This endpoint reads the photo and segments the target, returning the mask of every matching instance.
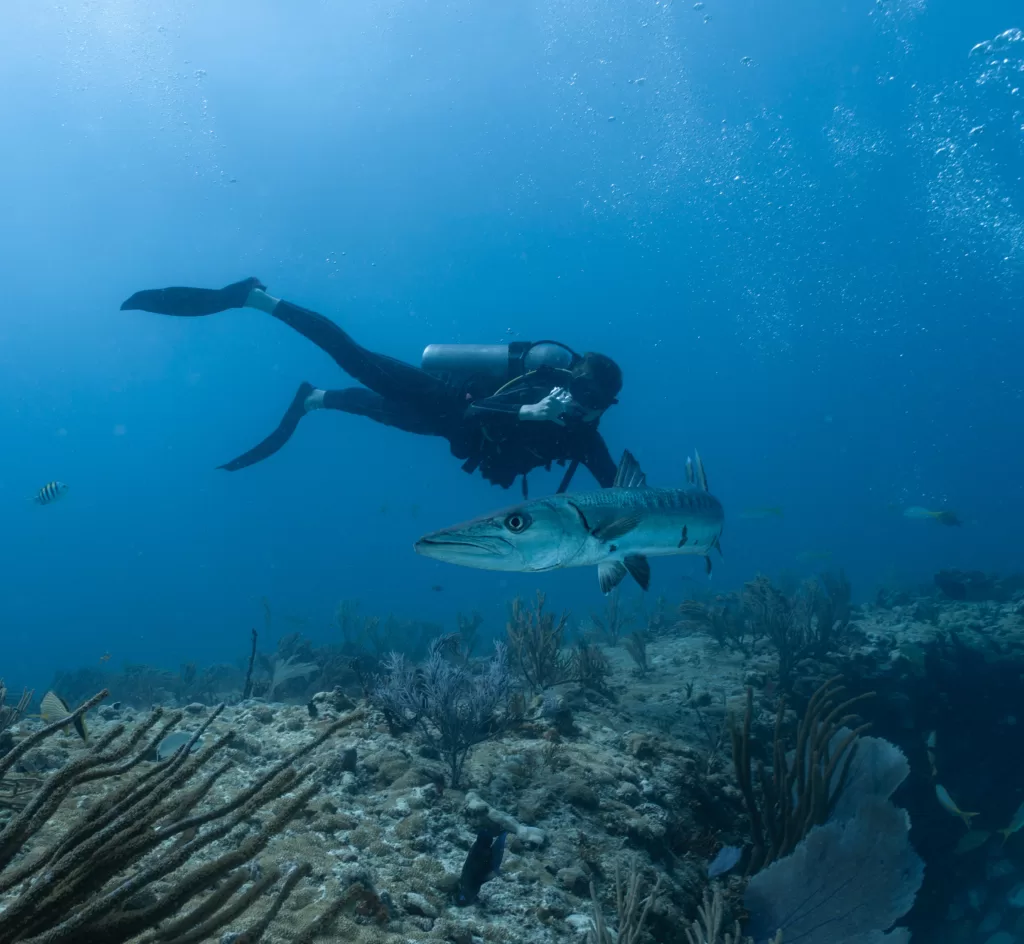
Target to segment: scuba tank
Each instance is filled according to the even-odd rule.
[[[458,385],[471,397],[487,397],[496,394],[526,375],[542,369],[568,371],[580,360],[580,356],[566,345],[556,341],[545,340],[536,342],[512,342],[505,344],[431,344],[424,349],[420,366],[426,372],[444,377],[448,381]],[[579,460],[572,460],[559,487],[559,493],[566,491],[579,464]],[[481,454],[472,454],[461,467],[470,474],[477,469],[482,458]],[[528,496],[527,475],[522,473],[522,488],[524,499]]]
[[[431,344],[424,349],[421,364],[423,370],[433,374],[449,375],[453,380],[465,383],[475,380],[493,385],[492,391],[525,374],[543,367],[568,370],[578,359],[578,355],[569,347],[559,342],[546,340],[535,342],[513,342],[505,344]]]

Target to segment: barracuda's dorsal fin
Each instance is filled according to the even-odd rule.
[[[635,458],[629,451],[625,450],[619,464],[613,486],[620,488],[646,488],[646,477]]]
[[[695,457],[696,473],[697,482],[704,491],[709,491],[708,482],[703,463],[696,448],[694,452]]]

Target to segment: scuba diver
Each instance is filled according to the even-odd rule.
[[[174,287],[136,292],[120,308],[178,316],[202,316],[236,308],[253,308],[270,314],[317,345],[362,386],[324,391],[303,382],[277,428],[261,443],[219,468],[235,472],[275,454],[290,439],[303,415],[320,408],[360,415],[410,433],[444,437],[468,474],[479,469],[487,480],[508,489],[521,475],[523,495],[527,495],[527,474],[535,468],[569,464],[557,491],[565,492],[579,464],[584,464],[602,487],[612,486],[617,466],[596,426],[606,409],[617,402],[622,380],[620,367],[605,355],[590,352],[580,355],[558,341],[518,342],[500,345],[430,345],[424,350],[421,368],[363,348],[336,324],[321,315],[270,295],[260,280],[250,278],[219,289]]]

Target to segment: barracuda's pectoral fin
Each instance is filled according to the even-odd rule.
[[[604,561],[598,565],[598,574],[599,582],[602,593],[608,594],[624,579],[627,573],[627,568],[625,564],[620,561]]]
[[[624,563],[627,570],[641,588],[645,591],[649,590],[651,572],[649,562],[646,556],[637,554],[625,556]]]
[[[620,461],[612,487],[623,488],[646,488],[646,477],[635,458],[629,451],[625,450]]]
[[[641,515],[625,515],[595,526],[591,532],[594,538],[603,543],[615,540],[635,529],[641,520]]]
[[[606,594],[619,585],[628,573],[644,591],[648,590],[650,582],[650,567],[648,559],[644,555],[634,554],[625,556],[624,561],[605,561],[598,565],[598,574],[601,591]]]
[[[710,556],[705,556],[704,561],[705,559],[706,574],[710,577],[712,573],[712,562]]]

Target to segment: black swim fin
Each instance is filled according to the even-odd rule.
[[[276,429],[264,440],[242,455],[218,467],[218,469],[234,472],[252,465],[269,457],[281,449],[294,433],[300,421],[307,411],[305,404],[308,397],[315,389],[313,385],[304,381],[299,387],[287,411]]]
[[[173,287],[137,292],[121,304],[121,310],[141,310],[155,313],[178,316],[203,316],[230,309],[243,307],[251,290],[267,288],[257,278],[251,277],[218,290],[186,287]]]

